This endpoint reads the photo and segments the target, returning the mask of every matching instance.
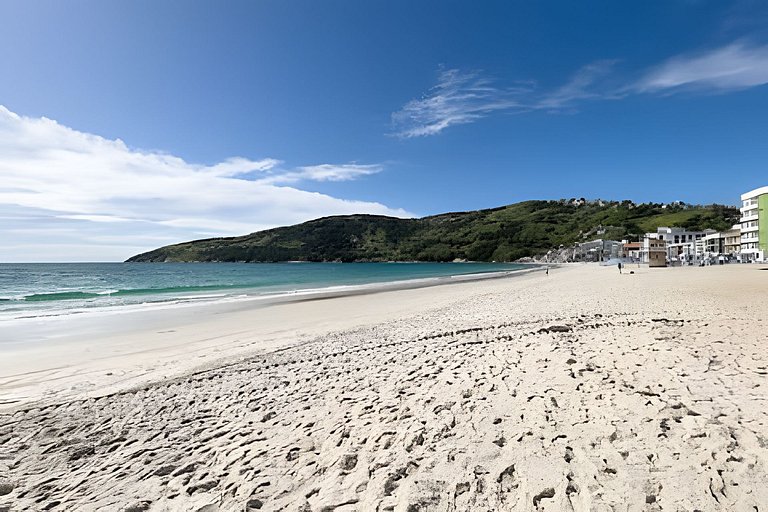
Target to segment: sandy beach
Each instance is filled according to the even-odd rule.
[[[566,511],[715,510],[758,511],[768,507],[768,329],[768,272],[755,265],[650,269],[629,266],[621,276],[615,267],[568,265],[517,277],[258,307],[243,305],[158,312],[142,317],[116,317],[98,328],[82,320],[68,335],[31,346],[8,346],[0,356],[0,511],[368,511]]]

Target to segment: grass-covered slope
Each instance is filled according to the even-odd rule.
[[[509,261],[546,252],[551,248],[597,238],[616,239],[633,239],[660,226],[678,226],[696,230],[708,228],[725,230],[738,221],[738,209],[725,206],[668,206],[664,208],[659,204],[634,204],[630,202],[562,201],[528,201],[494,209],[445,214],[417,219],[402,219],[382,216],[358,215],[327,217],[292,226],[272,229],[238,237],[206,239],[167,246],[129,258],[131,262],[245,261],[250,262],[293,261],[450,261],[458,258],[479,261]]]

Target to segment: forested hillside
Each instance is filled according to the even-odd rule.
[[[511,261],[544,253],[553,248],[597,238],[612,239],[635,239],[659,226],[678,226],[696,230],[708,228],[722,231],[738,221],[739,209],[723,205],[693,206],[680,204],[664,205],[655,203],[635,204],[631,202],[588,201],[582,200],[528,201],[492,209],[444,214],[417,219],[404,219],[380,216],[358,215],[327,217],[292,226],[272,229],[237,237],[207,239],[171,245],[132,257],[127,261],[140,262],[244,261],[249,262],[297,261],[448,261],[456,259],[479,261]]]

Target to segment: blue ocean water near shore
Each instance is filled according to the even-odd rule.
[[[86,311],[95,308],[180,302],[198,302],[243,297],[278,295],[286,293],[422,279],[439,279],[454,276],[516,271],[527,266],[518,264],[474,263],[211,263],[201,264],[147,263],[75,263],[41,264],[0,264],[0,319],[57,315]]]

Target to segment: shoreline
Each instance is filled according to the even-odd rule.
[[[164,300],[157,300],[129,304],[74,308],[49,311],[44,310],[37,315],[34,310],[20,310],[14,313],[5,313],[0,310],[0,325],[8,325],[9,323],[71,315],[98,315],[129,312],[137,310],[168,309],[179,307],[216,305],[222,303],[261,301],[267,304],[289,301],[294,297],[300,298],[306,296],[321,298],[360,294],[375,293],[381,291],[428,287],[454,282],[471,281],[504,277],[530,272],[542,269],[542,264],[520,264],[523,268],[508,270],[499,270],[428,277],[421,277],[388,281],[378,281],[369,283],[332,285],[316,288],[298,288],[294,289],[261,291],[262,287],[235,287],[211,288],[209,293],[201,292],[188,292],[196,295],[182,295]],[[108,297],[113,296],[105,291],[93,294]],[[157,296],[147,292],[147,297]],[[17,314],[22,316],[10,316]]]
[[[2,322],[4,332],[0,347],[0,411],[41,400],[59,399],[85,392],[92,396],[111,393],[164,378],[182,376],[187,373],[255,354],[260,355],[300,344],[333,330],[341,330],[386,320],[407,313],[410,309],[393,306],[399,294],[411,292],[412,308],[429,300],[432,289],[464,287],[534,275],[544,268],[537,266],[518,270],[469,274],[325,288],[265,296],[250,296],[200,303],[162,303],[146,308],[115,307],[95,309],[84,314],[34,317]],[[343,319],[342,309],[357,312]],[[383,300],[371,299],[381,294]],[[297,323],[293,316],[304,318]],[[326,303],[316,308],[313,304]]]

